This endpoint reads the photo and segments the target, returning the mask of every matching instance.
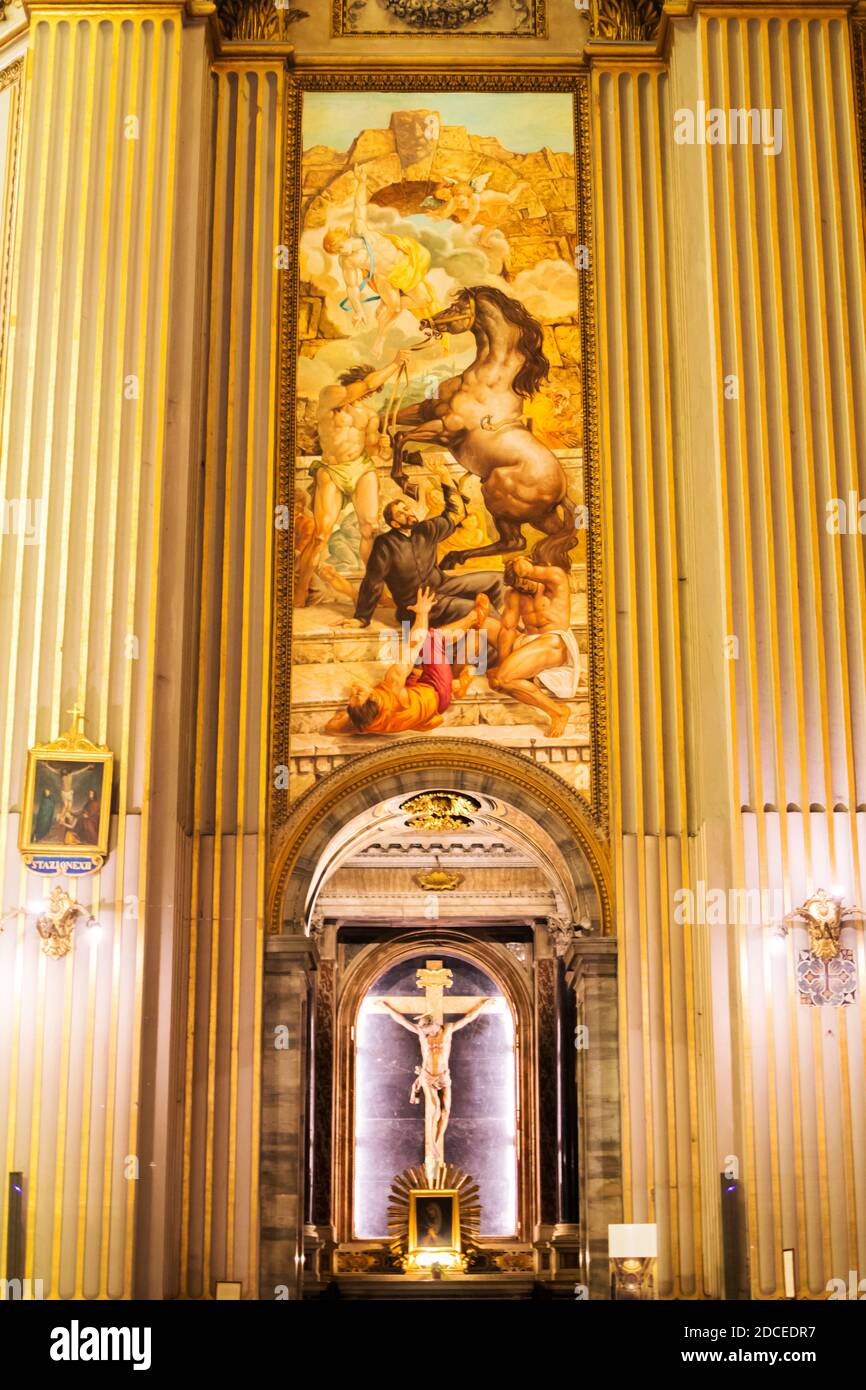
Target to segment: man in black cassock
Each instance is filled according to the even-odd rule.
[[[389,530],[375,538],[358,595],[354,617],[344,625],[368,627],[386,583],[395,601],[397,622],[411,624],[414,618],[414,606],[419,588],[431,588],[436,596],[429,620],[431,628],[446,627],[467,615],[473,607],[478,594],[488,595],[492,611],[499,614],[504,596],[502,572],[476,571],[444,576],[436,560],[439,543],[452,534],[465,517],[465,504],[443,463],[437,470],[445,501],[443,513],[419,521],[411,506],[401,498],[387,504],[382,514]]]

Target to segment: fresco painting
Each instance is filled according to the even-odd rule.
[[[405,736],[472,737],[503,744],[547,763],[578,791],[588,793],[590,778],[584,434],[574,136],[570,94],[536,95],[530,116],[519,93],[415,94],[354,92],[304,94],[299,258],[291,714],[291,796],[300,795],[322,771],[356,753]]]

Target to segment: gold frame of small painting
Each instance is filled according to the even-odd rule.
[[[408,1252],[410,1263],[415,1264],[418,1253],[427,1252],[439,1252],[459,1257],[461,1252],[460,1233],[460,1215],[459,1192],[455,1189],[413,1189],[409,1195],[409,1237]],[[446,1202],[450,1204],[450,1228],[448,1233],[449,1239],[444,1239],[440,1245],[418,1236],[418,1201],[425,1201],[442,1210]]]
[[[94,743],[79,730],[80,713],[75,710],[72,727],[55,740],[28,749],[24,794],[19,827],[19,849],[28,867],[38,873],[87,874],[99,869],[108,853],[113,765],[113,754],[109,748]]]

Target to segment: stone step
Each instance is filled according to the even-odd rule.
[[[339,629],[325,623],[300,632],[295,624],[292,636],[293,665],[300,666],[363,663],[392,663],[396,657],[395,646],[399,647],[400,633],[395,627],[377,623],[366,629],[349,628]],[[576,632],[581,652],[587,650],[587,628],[585,622],[572,622],[572,629]],[[316,611],[314,609],[305,611],[305,617]]]
[[[525,725],[533,716],[527,706],[504,694],[491,690],[485,677],[479,676],[463,698],[454,701],[445,714],[442,729],[475,731],[480,727],[501,728]],[[320,692],[333,688],[334,667],[306,665],[293,670],[290,730],[292,735],[319,735],[325,722],[344,704],[341,699],[323,699]],[[340,667],[339,677],[347,692],[353,681],[372,683],[383,675],[386,668],[384,664],[347,662]],[[582,742],[589,740],[589,700],[582,690],[577,699],[568,702],[572,715],[567,736]],[[543,736],[547,723],[543,713],[538,711],[538,726],[532,724],[535,737]]]
[[[560,739],[550,739],[539,725],[526,723],[508,725],[507,746],[527,752],[544,752],[546,761],[583,761],[582,749],[589,747],[589,743],[576,737],[572,724]],[[299,734],[292,736],[290,743],[290,759],[294,761],[313,756],[353,756],[362,751],[392,744],[395,735],[311,735]],[[470,737],[493,743],[502,742],[502,727],[484,726],[469,731],[444,724],[426,735],[433,738]]]
[[[289,794],[292,802],[321,779],[345,764],[360,753],[393,745],[394,736],[382,735],[350,736],[306,735],[300,734],[291,737],[289,761]],[[576,739],[570,726],[561,740],[548,739],[541,728],[532,724],[508,726],[507,748],[522,752],[536,763],[547,766],[578,792],[588,795],[590,790],[589,739]],[[498,744],[504,742],[502,728],[482,725],[468,729],[444,724],[424,737],[430,738],[467,737]]]

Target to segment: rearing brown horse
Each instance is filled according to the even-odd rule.
[[[528,523],[545,534],[532,551],[533,561],[569,569],[569,553],[576,541],[575,508],[566,495],[568,481],[556,455],[533,435],[522,417],[521,400],[532,396],[549,373],[549,363],[542,350],[542,328],[520,302],[494,287],[480,286],[462,289],[449,307],[420,324],[430,336],[471,331],[478,349],[473,363],[461,374],[440,383],[437,397],[400,410],[396,418],[392,478],[411,495],[415,494],[404,468],[404,450],[407,442],[445,447],[466,470],[482,478],[482,496],[500,538],[489,545],[447,554],[441,568],[454,568],[470,558],[518,552],[527,548],[522,526]]]

